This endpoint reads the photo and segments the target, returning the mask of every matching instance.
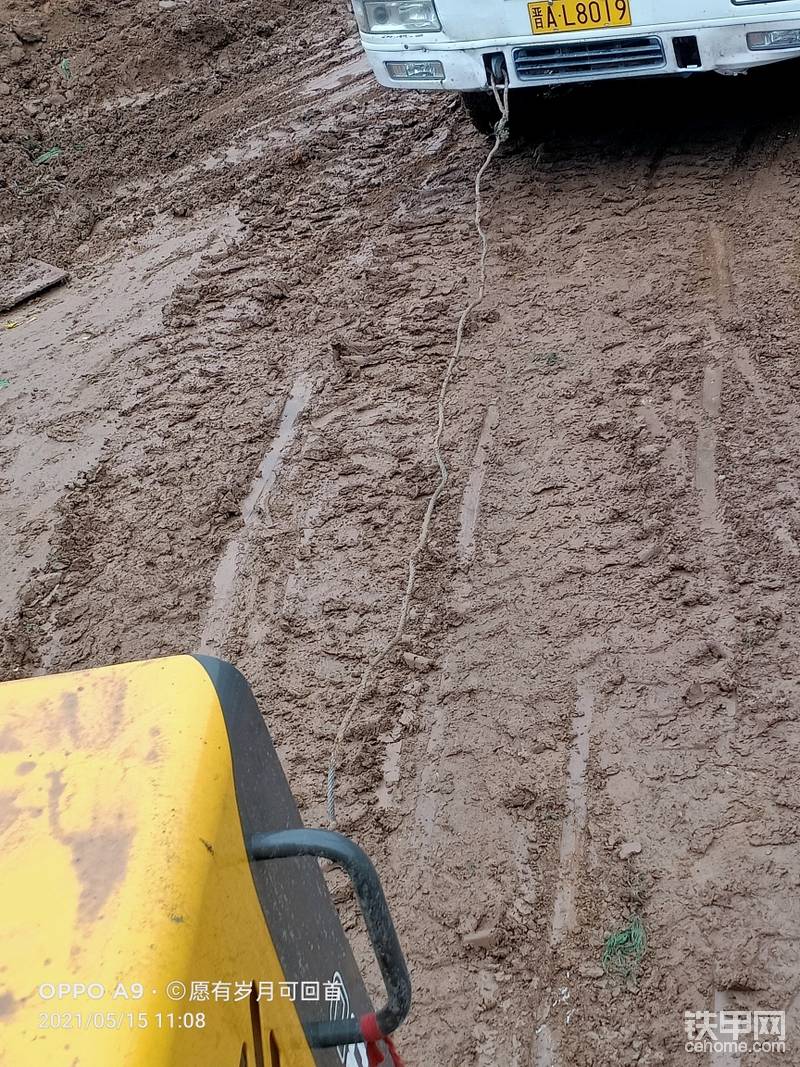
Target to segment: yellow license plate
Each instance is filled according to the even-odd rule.
[[[555,0],[551,3],[541,2],[528,4],[530,18],[533,34],[561,32],[576,32],[626,26],[632,26],[630,0]]]

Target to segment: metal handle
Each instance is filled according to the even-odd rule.
[[[346,871],[354,887],[372,945],[381,970],[388,997],[387,1005],[377,1012],[377,1022],[382,1033],[388,1036],[395,1031],[408,1014],[411,1003],[411,984],[407,967],[377,872],[369,858],[362,849],[345,836],[333,831],[298,829],[252,835],[248,842],[249,855],[254,861],[303,856],[316,856],[334,861]],[[314,1022],[306,1026],[306,1034],[312,1049],[357,1044],[363,1040],[359,1019]]]

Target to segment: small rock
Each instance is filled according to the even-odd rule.
[[[618,670],[610,675],[607,681],[607,686],[612,689],[619,688],[626,680],[623,672]]]
[[[726,658],[725,650],[719,642],[715,640],[708,640],[705,644],[704,651],[718,660],[721,660]]]
[[[40,27],[34,24],[12,24],[12,31],[19,41],[25,44],[35,44],[44,41],[44,35]]]
[[[468,948],[490,948],[497,944],[499,940],[499,931],[495,928],[480,928],[475,931],[463,937],[463,944]]]
[[[426,657],[420,656],[410,652],[402,652],[402,658],[408,666],[416,670],[423,671],[430,671],[434,666],[434,661]]]
[[[635,563],[640,566],[650,562],[656,558],[661,553],[661,547],[660,543],[656,541],[642,550],[636,558]]]
[[[159,8],[163,11],[169,11],[173,10],[178,7],[177,0],[159,0]]]
[[[536,800],[536,794],[529,784],[523,782],[519,782],[509,786],[502,798],[502,802],[504,806],[511,809],[522,808],[526,808],[533,805]]]
[[[778,578],[769,578],[764,580],[760,583],[761,587],[768,590],[779,590],[785,588],[785,583]]]
[[[626,860],[642,852],[642,845],[638,842],[625,842],[620,847],[618,853],[621,860]]]
[[[699,828],[692,832],[689,842],[689,850],[694,853],[700,855],[705,854],[716,839],[716,836],[713,830],[709,828]]]
[[[684,699],[685,703],[690,707],[694,707],[703,703],[705,699],[705,695],[702,685],[698,682],[694,682],[688,689],[685,694]]]
[[[605,973],[602,966],[598,964],[581,964],[578,968],[578,972],[581,977],[595,979],[604,977]]]
[[[11,88],[9,84],[5,82],[0,82],[0,96],[5,96],[11,94]]]

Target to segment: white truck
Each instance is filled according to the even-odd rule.
[[[388,87],[458,91],[475,125],[483,132],[490,132],[497,117],[496,101],[490,90],[492,77],[514,89],[607,79],[711,71],[734,74],[779,60],[800,57],[800,0],[481,0],[352,0],[364,47],[379,82]]]

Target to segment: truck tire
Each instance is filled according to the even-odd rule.
[[[488,137],[494,133],[494,128],[500,117],[500,113],[493,93],[485,91],[476,91],[474,92],[461,92],[461,98],[463,107],[476,130],[481,134]]]

